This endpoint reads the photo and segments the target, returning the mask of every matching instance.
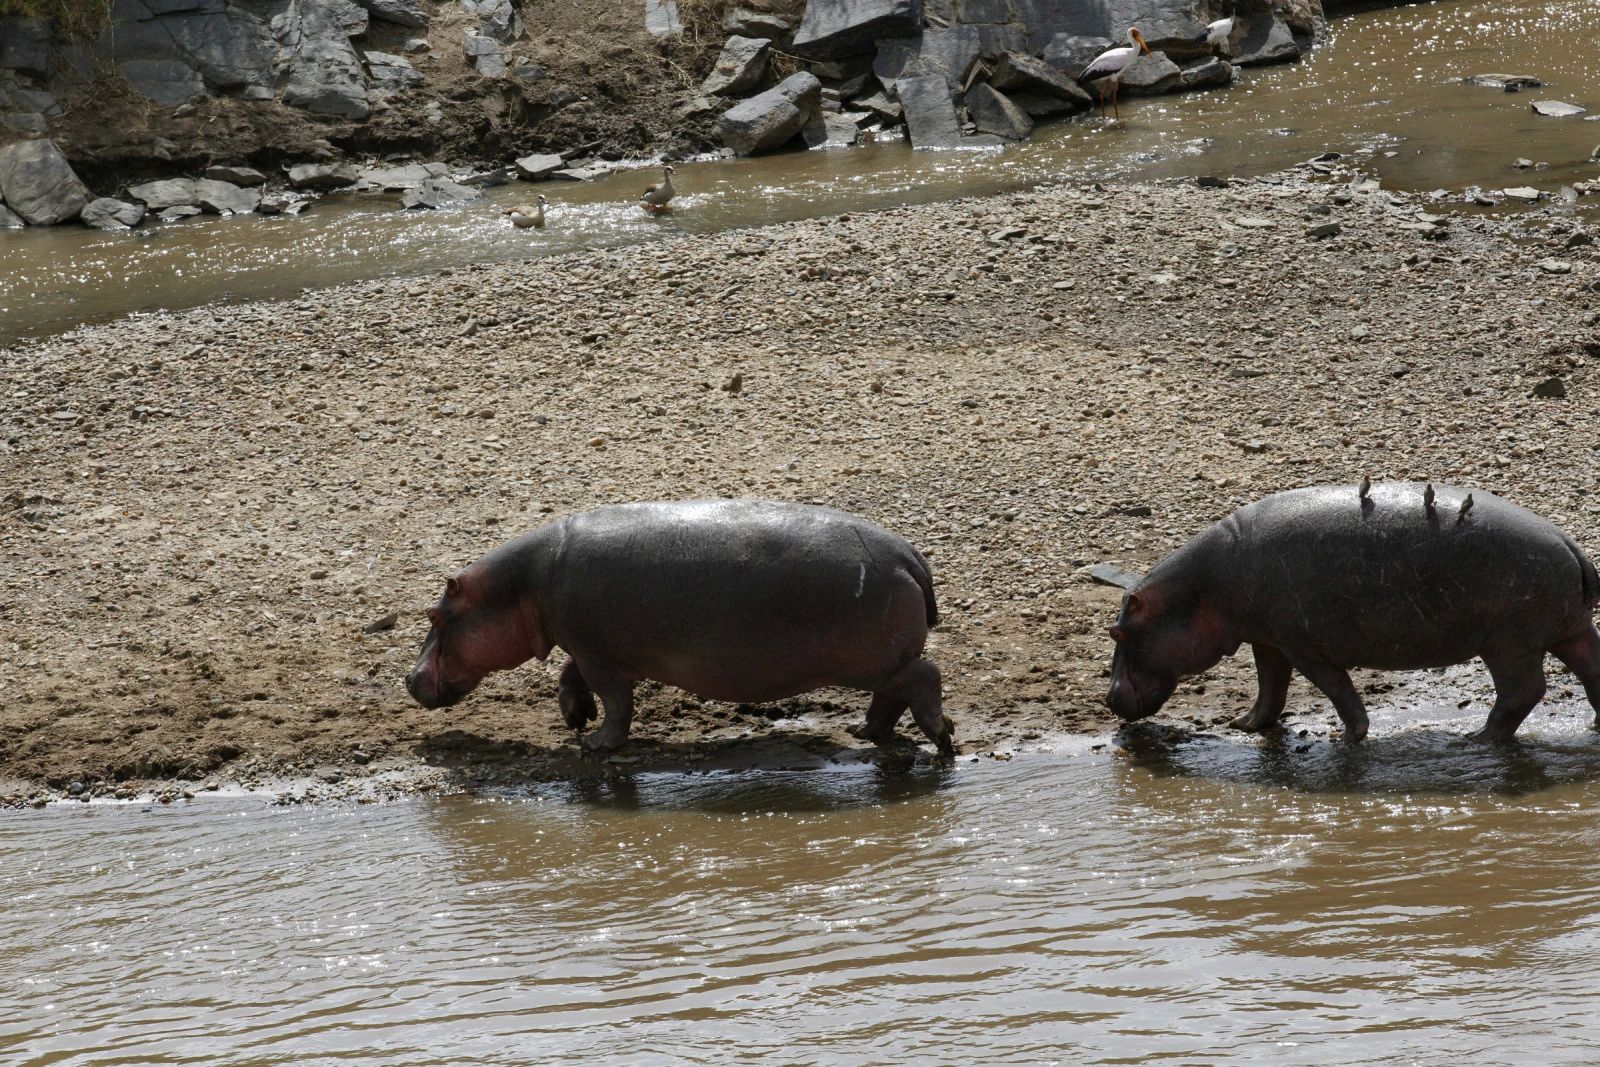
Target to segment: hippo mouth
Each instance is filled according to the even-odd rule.
[[[1161,709],[1176,689],[1177,679],[1158,679],[1152,685],[1143,686],[1137,685],[1131,677],[1125,675],[1114,679],[1106,698],[1106,704],[1119,718],[1129,722],[1135,721],[1151,716]]]

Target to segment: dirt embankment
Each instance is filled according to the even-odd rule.
[[[134,91],[109,67],[63,94],[64,114],[51,120],[50,133],[89,185],[104,192],[140,179],[196,172],[215,163],[249,163],[271,174],[290,164],[349,157],[365,159],[393,156],[470,165],[536,152],[566,152],[588,147],[610,159],[658,154],[686,155],[717,147],[711,120],[681,112],[712,67],[726,35],[717,24],[730,1],[704,0],[683,5],[684,32],[659,39],[645,31],[642,7],[599,0],[528,0],[519,8],[526,33],[504,49],[508,58],[539,68],[537,78],[485,77],[472,67],[462,47],[477,18],[458,3],[423,3],[432,20],[426,30],[396,26],[374,18],[361,40],[362,50],[403,53],[423,78],[422,85],[383,100],[375,94],[372,116],[357,122],[282,104],[210,95],[182,108],[161,107]],[[403,42],[420,37],[431,43],[427,52],[410,51]],[[780,1],[754,6],[786,11],[796,6]]]
[[[947,707],[969,754],[1111,725],[1100,703],[1118,593],[1076,574],[1084,564],[1114,560],[1141,569],[1241,502],[1287,486],[1411,476],[1484,487],[1543,513],[1588,545],[1598,545],[1595,253],[1519,243],[1494,219],[1454,218],[1443,241],[1425,238],[1407,199],[1285,180],[1207,190],[1190,187],[1068,188],[832,219],[318,292],[292,302],[219,306],[92,327],[0,353],[10,402],[0,430],[0,777],[109,792],[138,782],[434,762],[462,778],[569,773],[580,766],[554,704],[557,660],[496,677],[459,708],[425,712],[400,687],[444,576],[520,530],[607,501],[725,494],[823,502],[866,515],[911,538],[932,560],[944,617],[930,648],[945,673]],[[771,709],[734,709],[646,685],[625,767],[705,765],[738,753],[869,754],[844,733],[864,712],[865,697],[833,693]],[[1166,716],[1213,726],[1249,703],[1253,674],[1244,655],[1184,687]],[[1298,682],[1293,699],[1310,708],[1321,702]],[[1531,395],[1551,378],[1565,396]],[[393,612],[396,628],[362,632]]]

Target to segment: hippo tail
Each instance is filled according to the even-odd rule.
[[[931,628],[937,625],[939,618],[931,571],[924,557],[914,546],[910,546],[913,564],[907,568],[924,594],[927,625]]]
[[[1600,576],[1589,556],[1581,547],[1572,542],[1569,537],[1568,544],[1577,559],[1580,568],[1583,604],[1586,610],[1591,613],[1600,602]]]

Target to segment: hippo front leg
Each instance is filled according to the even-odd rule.
[[[599,754],[614,751],[627,742],[633,715],[633,683],[627,679],[612,676],[591,668],[580,668],[581,673],[594,694],[598,696],[604,707],[604,716],[599,725],[581,738],[581,747],[587,752]]]
[[[1258,675],[1258,695],[1252,710],[1234,718],[1230,724],[1231,728],[1249,732],[1263,732],[1276,725],[1285,707],[1288,689],[1292,675],[1292,667],[1285,654],[1271,646],[1256,643],[1252,647]]]
[[[576,660],[569,658],[560,676],[558,691],[558,702],[565,724],[576,732],[581,733],[587,725],[599,717],[593,693],[578,667]]]
[[[1344,738],[1348,742],[1360,742],[1367,736],[1369,723],[1365,707],[1348,674],[1344,669],[1328,663],[1303,661],[1294,663],[1295,668],[1330,699],[1345,728]]]

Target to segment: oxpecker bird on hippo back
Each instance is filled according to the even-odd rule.
[[[1361,741],[1368,732],[1368,716],[1347,671],[1358,667],[1391,670],[1438,668],[1481,657],[1492,677],[1497,696],[1478,740],[1508,742],[1545,693],[1544,656],[1551,652],[1576,674],[1600,714],[1600,637],[1591,618],[1600,592],[1596,569],[1582,549],[1562,531],[1531,512],[1483,492],[1414,483],[1368,483],[1358,486],[1311,488],[1278,493],[1239,509],[1158,563],[1124,598],[1121,614],[1111,633],[1116,645],[1107,705],[1125,721],[1145,718],[1162,708],[1181,678],[1202,672],[1245,643],[1251,644],[1259,678],[1255,707],[1231,722],[1238,730],[1266,731],[1278,723],[1293,670],[1302,674],[1333,702],[1348,741]]]
[[[472,691],[489,672],[508,670],[560,647],[570,656],[560,677],[558,700],[566,724],[580,733],[597,715],[596,696],[606,712],[598,727],[581,738],[584,749],[604,753],[624,744],[632,722],[634,684],[649,678],[712,700],[755,703],[784,699],[830,685],[873,693],[860,738],[886,744],[906,709],[943,755],[954,754],[953,725],[943,713],[940,672],[922,654],[929,630],[937,620],[931,573],[922,555],[904,539],[862,518],[824,507],[748,500],[709,500],[614,505],[564,518],[510,541],[448,579],[443,598],[427,612],[431,626],[406,688],[429,709],[453,705]]]

